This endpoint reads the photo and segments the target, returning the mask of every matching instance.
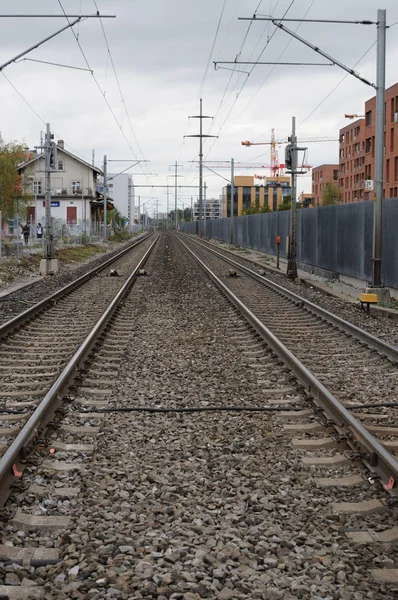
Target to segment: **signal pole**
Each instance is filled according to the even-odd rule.
[[[45,235],[46,239],[45,250],[45,257],[40,261],[39,274],[45,276],[59,272],[59,261],[55,258],[54,249],[54,242],[53,227],[51,213],[51,171],[55,171],[57,166],[57,160],[56,145],[53,140],[54,136],[50,130],[50,124],[46,123],[46,130],[44,148],[45,170]]]
[[[298,152],[303,151],[305,152],[307,148],[300,148],[297,146],[296,127],[296,121],[295,117],[292,117],[292,133],[289,144],[285,147],[285,165],[291,174],[291,220],[290,237],[288,249],[288,261],[286,274],[288,278],[295,280],[297,277],[296,250],[296,231],[297,209],[296,197],[297,179],[297,174],[305,172],[301,170],[299,172],[297,168],[298,160]]]
[[[201,226],[201,222],[203,218],[203,138],[217,138],[218,136],[209,135],[203,134],[203,119],[211,119],[214,117],[203,115],[202,110],[202,97],[200,100],[200,115],[195,115],[188,118],[194,118],[200,120],[200,130],[199,134],[189,135],[183,137],[192,137],[199,138],[199,222],[200,232],[202,232]]]

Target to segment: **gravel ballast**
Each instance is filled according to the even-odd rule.
[[[394,527],[397,511],[380,486],[367,480],[365,469],[357,459],[327,469],[302,465],[303,458],[331,457],[347,452],[347,448],[333,438],[333,429],[322,427],[312,434],[309,427],[317,423],[311,412],[296,416],[279,412],[222,412],[151,414],[144,412],[90,413],[103,407],[199,408],[244,406],[307,410],[310,405],[287,370],[255,335],[208,280],[201,269],[172,236],[163,234],[146,267],[149,276],[140,279],[110,328],[73,397],[61,429],[52,436],[49,446],[40,447],[23,481],[43,488],[40,493],[29,488],[11,499],[7,509],[37,515],[70,517],[70,524],[60,532],[22,531],[10,522],[3,527],[3,540],[16,547],[37,546],[59,549],[61,561],[57,565],[35,566],[2,565],[0,575],[3,584],[41,586],[49,600],[120,598],[126,600],[149,598],[179,600],[284,599],[375,600],[393,597],[394,585],[375,582],[370,569],[398,566],[395,544],[356,544],[346,536],[346,531],[370,530],[379,531]],[[382,508],[364,516],[335,512],[334,503],[366,501],[384,501]],[[356,487],[318,487],[316,478],[341,476],[361,475]],[[294,449],[293,439],[320,439],[330,435],[334,443],[324,450]],[[85,450],[48,452],[57,442],[95,445],[94,453]],[[42,460],[73,463],[75,470],[56,470],[56,462],[44,469]],[[99,427],[96,435],[74,433],[68,427]],[[61,487],[80,489],[76,496],[57,496],[54,490]],[[303,425],[303,431],[286,430],[288,424]],[[96,385],[84,381],[97,372]]]

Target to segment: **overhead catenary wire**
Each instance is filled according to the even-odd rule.
[[[46,125],[46,122],[42,116],[38,113],[24,96],[22,93],[9,78],[5,74],[3,70],[1,73],[8,83],[14,90],[21,99],[26,105],[35,115],[39,119],[42,124]],[[91,162],[91,159],[87,157],[80,153],[67,143],[65,141],[65,146],[71,150],[74,154],[82,158],[87,162]],[[62,138],[57,132],[53,130],[53,132],[58,138]]]
[[[242,92],[245,87],[250,76],[253,72],[257,64],[254,64],[250,70],[241,87],[237,93],[233,102],[227,114],[218,131],[218,137],[219,137],[235,106]],[[279,28],[275,27],[275,28],[271,35],[267,40],[265,44],[258,57],[256,62],[258,62],[273,38]],[[281,18],[284,18],[293,5],[296,0],[292,0]],[[206,158],[208,157],[215,144],[217,140],[214,140],[207,153]],[[315,0],[313,0],[311,5],[305,14],[306,15],[312,6]],[[250,101],[244,110],[247,108],[251,101]],[[264,84],[266,79],[260,87],[261,88]],[[279,58],[284,54],[282,53]],[[242,111],[241,116],[244,111]],[[271,74],[272,70],[269,74]],[[253,21],[249,22],[252,23]]]
[[[346,79],[350,75],[347,72],[341,79],[328,93],[323,99],[322,101],[318,103],[314,109],[298,124],[298,128],[310,118],[328,99],[338,88]],[[376,44],[378,42],[374,41],[371,45],[352,67],[354,69],[363,59],[371,50]]]
[[[195,101],[195,105],[200,97],[201,97],[204,86],[207,76],[212,57],[220,28],[226,5],[228,0],[224,0],[221,11],[219,19],[217,25],[214,37],[210,51],[209,56],[198,92]],[[180,145],[178,156],[179,157],[177,163],[180,159],[181,153],[185,140],[186,136],[184,135]],[[195,107],[191,111],[191,116],[192,114]]]
[[[232,71],[226,86],[223,93],[221,100],[213,118],[212,122],[206,135],[209,135],[213,127],[216,118],[223,105],[225,97],[230,86],[233,76],[236,72],[236,66]],[[236,57],[237,61],[239,56],[240,57],[248,37],[248,34],[252,26],[252,22],[250,22],[247,28],[243,39]],[[264,0],[260,0],[257,5],[254,14],[256,14]],[[190,170],[189,168],[188,177],[192,170],[193,166],[193,162],[191,160]],[[279,4],[280,0],[277,0],[276,6]],[[228,97],[228,99],[232,91],[232,89]],[[293,2],[296,0],[292,0],[292,4]],[[256,46],[257,48],[258,42]]]
[[[102,18],[100,18],[100,23],[107,50],[107,55],[108,55],[117,84],[123,107],[127,117],[132,135],[133,135],[139,151],[143,160],[145,160],[145,157],[143,153],[138,140],[134,129],[132,123],[130,115],[127,107],[118,76],[110,48]],[[98,13],[99,13],[99,9],[96,0],[93,0],[93,2]],[[144,173],[142,166],[141,169]]]
[[[91,77],[92,77],[101,95],[112,115],[112,116],[116,123],[130,150],[133,154],[134,158],[138,160],[137,156],[123,128],[110,104],[105,95],[94,73],[91,73]],[[82,55],[87,66],[92,71],[90,64],[88,60],[77,36],[72,27],[71,32],[74,37]],[[69,22],[69,18],[67,17],[66,12],[62,4],[61,0],[58,0],[58,2],[68,22]]]

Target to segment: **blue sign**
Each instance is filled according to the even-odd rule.
[[[51,207],[60,207],[60,201],[51,201]]]

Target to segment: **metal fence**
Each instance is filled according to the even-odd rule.
[[[365,202],[297,210],[297,260],[304,265],[358,278],[370,282],[372,270],[373,218],[374,203],[369,201]],[[276,254],[276,236],[281,235],[281,257],[286,258],[286,246],[285,242],[290,230],[290,210],[233,218],[233,244],[272,254]],[[398,199],[384,199],[383,210],[382,277],[384,284],[390,287],[398,288]],[[230,242],[230,218],[202,222],[201,227],[205,237]],[[182,231],[199,234],[199,222],[181,224]]]
[[[0,227],[1,245],[1,249],[0,256],[20,256],[25,253],[40,252],[44,251],[45,239],[45,222],[42,223],[43,232],[41,239],[37,233],[37,228],[32,222],[28,222],[29,234],[26,242],[22,232],[21,221],[15,218],[5,224],[4,229]],[[56,248],[63,248],[69,246],[94,243],[100,242],[104,237],[104,225],[86,220],[79,220],[76,224],[71,224],[62,219],[53,219],[54,243]],[[22,221],[24,225],[27,221]]]

